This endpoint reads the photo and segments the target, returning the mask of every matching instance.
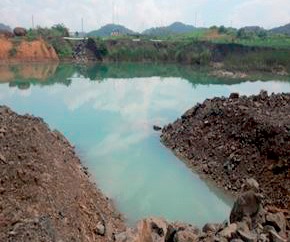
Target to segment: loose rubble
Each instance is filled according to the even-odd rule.
[[[115,235],[115,240],[118,242],[200,242],[198,241],[209,242],[217,241],[224,242],[228,241],[235,242],[245,241],[250,242],[270,242],[275,241],[288,242],[287,238],[290,236],[289,215],[286,211],[282,212],[277,211],[273,213],[263,207],[262,202],[262,196],[256,186],[250,187],[252,183],[253,179],[246,181],[247,186],[247,190],[241,193],[234,205],[230,215],[230,223],[226,222],[219,224],[206,224],[201,230],[191,225],[177,222],[173,223],[170,223],[160,218],[151,218],[145,219],[139,222],[136,229],[128,229],[124,232]],[[288,222],[286,217],[286,216],[288,216]]]
[[[74,149],[64,137],[63,135],[56,131],[50,131],[46,124],[41,119],[27,115],[21,116],[2,106],[0,110],[0,242],[17,241],[21,242],[30,241],[36,242],[41,241],[72,241],[76,242],[93,241],[112,241],[114,233],[118,233],[126,229],[122,217],[115,209],[109,200],[90,181],[86,171],[81,165],[75,153]]]
[[[258,95],[248,97],[233,93],[227,98],[218,98],[208,99],[189,110],[179,119],[172,124],[165,126],[162,131],[161,141],[186,163],[189,167],[198,172],[204,178],[213,180],[217,186],[222,187],[236,196],[241,189],[245,179],[253,177],[259,182],[261,193],[264,197],[263,202],[267,205],[275,205],[281,208],[290,209],[290,94],[273,94],[269,96],[265,90]]]

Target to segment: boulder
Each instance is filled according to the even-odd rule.
[[[251,190],[241,194],[237,199],[234,204],[230,214],[230,221],[231,223],[244,221],[243,220],[247,217],[252,220],[257,216],[259,211],[260,211],[261,207],[262,196],[252,190]]]
[[[15,27],[17,28],[14,28],[13,32],[15,36],[26,36],[27,32],[28,31],[24,28],[20,27]]]
[[[274,227],[277,232],[280,233],[285,234],[286,230],[286,219],[283,213],[281,212],[273,214],[274,213],[268,213],[266,216],[266,224]]]
[[[165,241],[165,237],[167,233],[167,229],[168,225],[166,221],[160,218],[147,218],[149,219],[145,219],[138,223],[137,228],[138,238],[140,242],[163,242]]]
[[[226,238],[228,240],[229,240],[235,236],[237,232],[238,227],[236,223],[232,223],[229,225],[224,229],[220,232],[219,233],[220,236]]]

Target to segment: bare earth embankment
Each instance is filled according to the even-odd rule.
[[[0,38],[0,64],[4,63],[33,62],[48,62],[59,61],[59,58],[54,48],[42,39],[35,40],[29,41],[22,39],[17,40],[1,37]]]
[[[237,94],[233,94],[228,98],[214,98],[196,106],[189,110],[179,119],[172,124],[165,126],[162,131],[161,140],[167,147],[171,149],[188,164],[188,166],[204,175],[204,177],[212,179],[217,185],[236,194],[241,188],[244,180],[251,177],[255,178],[261,186],[261,192],[265,197],[265,204],[273,204],[290,210],[290,94],[280,94],[268,96],[266,92],[261,92],[259,96],[241,97]]]
[[[121,231],[125,228],[121,216],[114,208],[106,197],[90,182],[86,171],[82,167],[72,147],[66,139],[57,131],[51,132],[42,119],[29,116],[20,116],[5,107],[0,107],[0,241],[81,241],[111,241],[114,233]]]

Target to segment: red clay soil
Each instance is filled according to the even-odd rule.
[[[0,241],[103,241],[111,241],[115,234],[125,229],[122,217],[114,208],[111,202],[90,182],[86,171],[81,165],[75,153],[74,149],[64,137],[58,131],[51,131],[41,119],[26,115],[21,116],[2,106],[0,110]]]
[[[244,180],[253,177],[258,181],[265,197],[265,203],[277,205],[278,207],[290,209],[290,94],[280,94],[268,96],[266,92],[261,92],[259,96],[241,97],[237,94],[233,94],[228,98],[215,98],[210,100],[206,100],[203,104],[198,104],[193,108],[189,110],[179,119],[172,124],[165,126],[162,131],[161,139],[163,143],[186,162],[189,167],[198,172],[206,178],[210,178],[219,186],[236,194],[240,190]]]
[[[0,40],[0,63],[22,62],[29,61],[57,61],[59,60],[58,56],[53,47],[48,44],[44,40],[40,39],[32,41],[28,41],[24,39],[22,40],[17,40],[5,38],[1,37]]]

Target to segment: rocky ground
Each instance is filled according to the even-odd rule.
[[[229,241],[234,242],[288,242],[290,238],[289,215],[288,211],[275,208],[274,207],[266,209],[262,206],[263,196],[260,194],[259,185],[254,179],[250,178],[245,181],[243,190],[237,199],[234,205],[229,218],[229,223],[225,222],[221,224],[214,224],[208,223],[200,230],[194,226],[179,222],[169,223],[163,219],[155,218],[144,219],[138,223],[137,228],[133,229],[128,228],[126,231],[116,235],[115,238],[117,242],[225,242]],[[288,222],[285,216],[288,216]]]
[[[115,233],[119,233],[125,229],[121,215],[115,210],[111,203],[89,180],[86,169],[81,166],[80,161],[75,154],[74,149],[64,137],[58,131],[51,131],[41,119],[30,116],[20,116],[5,107],[0,107],[0,241],[35,241],[112,241]]]
[[[272,205],[276,205],[281,208],[290,209],[290,94],[280,94],[268,96],[267,92],[263,91],[258,95],[247,97],[244,96],[240,97],[235,93],[231,94],[229,98],[214,98],[196,106],[189,110],[179,119],[172,124],[165,126],[162,131],[161,140],[167,147],[171,149],[188,164],[188,166],[208,178],[212,179],[217,185],[226,189],[235,194],[240,190],[245,179],[252,177],[258,181],[261,187],[261,192],[265,198],[265,204]]]

